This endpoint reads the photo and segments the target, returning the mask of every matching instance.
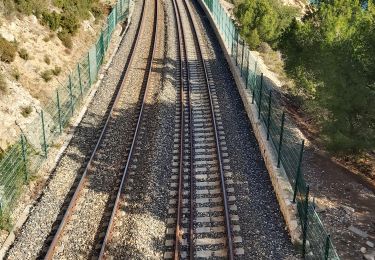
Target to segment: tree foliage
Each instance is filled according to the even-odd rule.
[[[235,14],[241,26],[241,34],[244,36],[251,48],[257,48],[262,42],[266,42],[272,45],[276,43],[281,33],[289,24],[298,11],[296,9],[282,4],[277,0],[244,0],[238,4],[235,10]]]
[[[331,151],[345,153],[356,153],[361,151],[375,148],[375,29],[375,6],[370,2],[365,10],[360,0],[327,0],[321,2],[313,13],[307,14],[301,22],[294,20],[282,36],[280,46],[286,58],[286,67],[288,71],[296,81],[298,86],[304,89],[310,98],[322,127],[322,132],[328,147]]]

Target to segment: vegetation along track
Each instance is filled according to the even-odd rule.
[[[121,193],[132,158],[141,120],[145,100],[147,93],[155,45],[157,13],[156,8],[153,8],[153,1],[143,1],[142,14],[137,31],[137,35],[132,47],[123,82],[112,105],[110,112],[88,163],[76,188],[69,204],[49,247],[45,259],[60,258],[67,258],[74,259],[79,258],[102,257],[113,226],[113,222],[119,202]],[[134,95],[138,95],[132,107],[128,107],[131,97],[125,95],[123,89],[131,85]],[[131,118],[124,116],[130,111],[136,116]]]
[[[244,251],[239,244],[242,240],[240,236],[234,234],[239,231],[238,219],[233,191],[229,185],[233,183],[230,172],[225,171],[228,160],[226,150],[225,136],[219,130],[222,126],[220,113],[215,92],[215,87],[207,69],[203,48],[189,4],[185,1],[174,1],[175,20],[178,31],[178,48],[180,59],[179,69],[180,77],[180,107],[176,116],[175,141],[173,180],[171,187],[176,189],[171,193],[173,197],[170,201],[170,217],[168,221],[169,227],[167,233],[165,258],[202,258],[223,257],[234,260],[235,255],[242,255]]]

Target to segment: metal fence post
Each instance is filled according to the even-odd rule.
[[[243,72],[243,65],[244,55],[245,43],[243,39],[242,41],[242,50],[241,65],[241,73],[240,74],[242,78]]]
[[[297,193],[297,189],[299,178],[301,178],[301,172],[302,158],[304,147],[304,140],[302,140],[300,151],[298,164],[297,166],[297,170],[296,174],[295,183],[293,199],[293,203],[295,203],[296,193]]]
[[[306,190],[305,200],[304,211],[305,215],[304,213],[303,236],[303,244],[302,253],[302,257],[305,258],[306,251],[306,247],[307,231],[308,213],[308,205],[309,189],[309,185],[307,185]]]
[[[89,82],[89,83],[90,88],[92,84],[91,77],[91,72],[90,57],[90,50],[88,53],[88,58],[87,56],[88,60],[88,68]]]
[[[329,256],[330,240],[330,235],[328,234],[326,238],[325,249],[325,254],[324,259],[327,260],[328,260]]]
[[[71,110],[72,116],[74,112],[74,108],[73,97],[72,86],[71,75],[69,75],[69,88],[70,94],[71,106]]]
[[[271,104],[272,94],[272,90],[270,90],[269,93],[268,108],[268,112],[267,127],[267,140],[269,140],[270,127],[271,111]]]
[[[280,134],[278,150],[277,169],[278,168],[280,168],[281,155],[281,151],[283,138],[284,128],[285,116],[285,112],[283,111],[282,117],[281,119],[281,123]]]
[[[83,94],[82,84],[81,75],[80,65],[78,62],[77,67],[78,75],[79,79],[80,91],[81,97]]]
[[[235,33],[235,29],[233,25],[232,29],[232,33],[231,44],[232,42],[231,47],[231,54],[234,58],[234,45]]]
[[[238,66],[238,49],[239,37],[239,33],[240,32],[236,31],[237,35],[236,36],[236,59],[235,57],[236,61],[236,66]]]
[[[248,86],[249,71],[249,60],[250,52],[248,48],[247,62],[246,71],[246,83],[245,87],[247,90]]]
[[[108,23],[107,26],[107,41],[105,50],[107,50],[109,46],[110,40],[110,23]],[[112,19],[112,16],[111,17]]]
[[[259,95],[258,110],[258,119],[260,119],[261,111],[262,94],[263,88],[263,73],[261,73],[260,87],[259,91]]]
[[[100,44],[100,60],[97,64],[97,71],[99,71],[99,67],[102,63],[102,59],[104,54],[104,37],[103,30],[101,31]]]
[[[25,137],[22,133],[21,135],[21,139],[22,153],[23,160],[24,166],[25,181],[27,182],[28,180],[27,162],[27,145],[25,141]]]
[[[253,84],[253,88],[255,88],[256,84],[256,78],[257,72],[256,74],[257,68],[257,61],[255,61],[254,71]]]
[[[41,110],[41,116],[42,128],[43,138],[43,142],[44,154],[46,158],[47,156],[47,145],[45,132],[45,128],[44,117],[43,110]]]
[[[61,109],[60,102],[59,93],[58,89],[56,90],[57,100],[58,115],[59,119],[59,130],[61,134],[62,132],[62,124]]]

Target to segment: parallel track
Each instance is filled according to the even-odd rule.
[[[157,0],[154,0],[155,4],[154,26],[152,40],[152,48],[151,53],[150,64],[147,71],[147,79],[145,85],[145,93],[143,97],[141,108],[138,119],[134,135],[126,164],[118,190],[114,206],[112,211],[110,220],[102,246],[100,252],[99,259],[103,259],[105,256],[105,252],[107,244],[111,237],[117,211],[119,206],[125,183],[132,157],[134,152],[143,114],[150,82],[150,75],[152,71],[152,64],[154,57],[156,47],[157,39],[158,15],[158,4]]]
[[[116,97],[110,109],[109,113],[93,151],[81,177],[63,217],[56,232],[53,237],[52,241],[49,246],[44,259],[51,259],[54,257],[58,243],[62,243],[60,240],[65,229],[75,211],[75,207],[88,180],[91,171],[97,165],[94,165],[94,158],[101,158],[103,155],[97,152],[105,146],[106,138],[111,135],[111,127],[115,127],[116,117],[119,113],[114,110],[121,110],[120,106],[121,104],[121,96],[123,95],[125,79],[129,76],[129,72],[134,63],[135,51],[139,46],[140,38],[145,36],[142,32],[145,25],[144,15],[146,11],[146,0],[144,0],[143,3],[140,21],[137,30],[136,37],[131,48],[128,61],[126,63],[124,76],[122,79],[122,83],[116,94]],[[149,77],[151,70],[155,47],[156,40],[157,12],[155,13],[153,28],[153,34],[151,40],[151,47],[147,62],[146,69],[140,93],[140,99],[142,100],[140,106],[138,115],[136,124],[132,140],[126,160],[125,169],[119,177],[116,176],[120,182],[117,192],[116,198],[113,203],[109,202],[107,209],[111,207],[111,217],[107,224],[104,224],[105,238],[98,242],[100,249],[99,257],[102,258],[106,244],[110,236],[113,223],[113,219],[116,213],[122,189],[125,183],[127,171],[133,154],[134,146],[139,130],[139,126],[142,119],[144,104],[147,94],[149,83]],[[96,257],[95,252],[92,256]],[[112,200],[113,196],[109,199]]]
[[[195,22],[192,17],[190,8],[185,0],[179,1],[173,0],[178,36],[178,54],[180,58],[179,70],[180,74],[180,141],[178,181],[178,194],[175,233],[173,255],[173,259],[204,257],[225,257],[229,259],[234,259],[234,250],[229,209],[218,129],[207,70],[202,51],[202,47],[197,34]],[[219,178],[219,182],[206,182],[211,177],[205,177],[203,181],[198,178],[198,171],[203,164],[214,170],[215,176]],[[221,201],[214,197],[197,199],[199,193],[210,192],[210,186],[220,186]],[[207,223],[203,223],[198,216],[204,208],[214,212],[217,216],[210,219],[208,229],[211,231],[198,232],[207,228]],[[208,241],[216,236],[220,238],[223,231],[226,235],[226,241],[220,241],[220,247],[211,246],[210,242],[205,245],[197,241]],[[220,226],[220,215],[224,215],[224,228]],[[189,193],[189,199],[184,199],[185,193]],[[210,170],[206,170],[204,174],[211,175]],[[190,230],[188,234],[183,230]],[[187,15],[183,20],[182,15]],[[205,232],[209,235],[201,235]],[[188,226],[184,225],[188,221]],[[196,147],[204,147],[202,149]]]

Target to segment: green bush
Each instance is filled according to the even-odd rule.
[[[53,11],[52,13],[48,12],[43,12],[42,15],[42,24],[47,25],[51,30],[56,31],[60,26],[61,19],[61,15]]]
[[[297,84],[309,97],[309,102],[314,109],[313,113],[319,115],[318,121],[321,127],[321,136],[325,142],[326,146],[330,151],[341,154],[348,153],[357,153],[375,149],[375,107],[374,103],[375,97],[375,30],[375,6],[369,2],[368,9],[364,11],[359,0],[337,0],[322,2],[315,11],[303,17],[302,22],[295,20],[286,30],[280,42],[280,46],[286,58],[286,68],[289,74],[296,80]]]
[[[103,13],[103,7],[98,4],[94,4],[91,8],[91,11],[93,15],[96,19],[100,19],[103,15],[104,11]]]
[[[35,14],[38,18],[44,11],[46,5],[47,7],[47,1],[45,0],[14,0],[16,4],[16,7],[18,11],[27,15]]]
[[[20,57],[21,58],[25,60],[29,60],[30,57],[26,49],[25,48],[21,48],[18,52],[18,53]]]
[[[0,59],[1,61],[9,63],[14,61],[17,50],[17,44],[13,42],[10,42],[5,39],[1,37],[0,38]]]
[[[58,37],[62,42],[65,47],[69,49],[72,49],[73,45],[71,33],[70,35],[69,33],[65,31],[62,31],[58,33]]]
[[[290,23],[297,14],[297,9],[283,4],[278,0],[244,0],[235,7],[235,14],[240,24],[240,31],[251,48],[254,49],[258,47],[262,42],[266,42],[275,47],[282,32]]]
[[[48,81],[52,80],[53,76],[53,74],[52,70],[44,70],[46,71],[42,72],[41,76],[45,82],[50,82]]]
[[[62,30],[67,32],[73,35],[77,32],[80,26],[80,21],[75,13],[71,12],[69,12],[64,14],[63,14],[61,18],[60,24],[62,28]]]

